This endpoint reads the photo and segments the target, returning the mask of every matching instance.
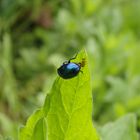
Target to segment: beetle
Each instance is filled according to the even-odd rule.
[[[74,77],[78,75],[79,72],[83,72],[80,70],[82,69],[80,68],[85,66],[85,59],[83,58],[81,62],[77,63],[75,62],[71,62],[71,60],[76,59],[77,55],[73,58],[69,59],[69,60],[64,62],[57,70],[58,75],[64,79],[69,79]]]

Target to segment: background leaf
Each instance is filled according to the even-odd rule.
[[[129,114],[119,119],[113,123],[110,123],[106,125],[101,129],[101,133],[100,133],[102,137],[102,140],[113,140],[111,139],[116,140],[138,140],[138,134],[136,132],[136,116],[133,114]]]

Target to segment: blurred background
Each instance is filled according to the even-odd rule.
[[[140,131],[140,0],[80,0],[0,0],[0,139],[14,137],[12,138],[17,139],[17,132],[20,125],[25,123],[30,114],[38,107],[42,106],[46,95],[49,91],[54,80],[57,75],[56,70],[61,64],[64,61],[70,58],[82,48],[86,48],[88,54],[92,78],[93,100],[93,119],[96,123],[97,126],[101,126],[122,116],[130,112],[136,113],[138,122],[137,125],[137,130]]]

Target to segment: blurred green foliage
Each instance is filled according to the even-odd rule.
[[[1,0],[0,3],[0,133],[3,137],[12,136],[16,139],[19,125],[25,123],[26,118],[30,115],[35,108],[41,106],[44,100],[46,94],[49,90],[53,81],[56,76],[56,69],[65,59],[69,59],[71,57],[82,48],[85,47],[88,52],[91,68],[93,91],[94,113],[93,118],[96,122],[98,126],[114,120],[130,112],[134,112],[136,115],[138,120],[137,127],[140,132],[140,46],[140,17],[140,0],[105,0],[70,0],[66,1],[62,0],[29,0]]]

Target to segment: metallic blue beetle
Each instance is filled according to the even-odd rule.
[[[85,63],[85,59],[82,59],[82,62],[79,63],[71,62],[71,60],[75,59],[77,55],[75,57],[70,59],[70,60],[63,63],[63,65],[58,68],[57,71],[60,77],[64,78],[65,79],[69,79],[74,77],[78,75],[79,72],[83,72],[81,71],[81,67],[84,67]]]

